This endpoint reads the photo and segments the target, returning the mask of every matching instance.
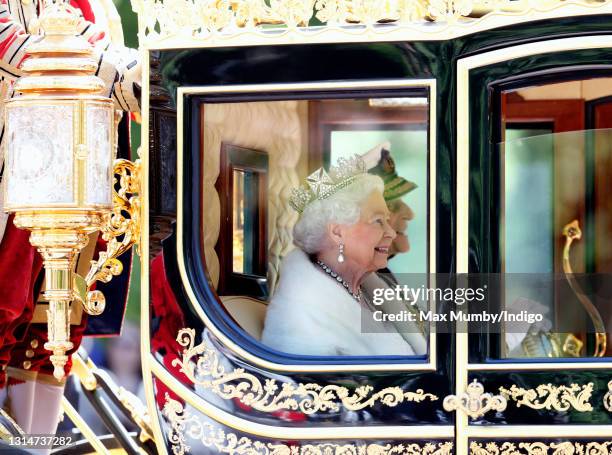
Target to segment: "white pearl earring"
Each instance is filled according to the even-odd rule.
[[[344,252],[344,245],[345,244],[341,243],[339,245],[339,253],[337,259],[338,263],[342,263],[345,261]]]

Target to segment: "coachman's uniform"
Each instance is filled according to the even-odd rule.
[[[0,210],[0,388],[8,386],[8,406],[23,429],[30,433],[53,433],[58,422],[47,414],[44,419],[53,422],[52,428],[48,428],[36,421],[36,414],[44,414],[46,405],[52,407],[48,412],[57,412],[54,407],[56,401],[58,408],[63,389],[52,376],[52,366],[49,359],[50,353],[44,349],[47,331],[46,323],[31,323],[40,282],[42,259],[28,241],[29,232],[15,228],[11,218]],[[97,75],[105,81],[107,95],[113,99],[118,110],[127,111],[139,111],[135,85],[140,82],[140,64],[135,50],[124,47],[120,19],[111,0],[71,0],[71,5],[79,11],[81,16],[79,31],[94,47],[98,62]],[[21,74],[20,67],[26,57],[26,50],[28,45],[41,39],[38,18],[45,6],[41,0],[0,0],[0,142],[4,140],[4,102],[12,96],[12,85]],[[85,317],[71,327],[71,340],[78,348],[87,322]],[[36,400],[37,413],[33,413],[34,396]],[[4,205],[0,191],[0,208]],[[69,362],[66,368],[68,374],[70,367]],[[4,170],[3,159],[0,168]]]

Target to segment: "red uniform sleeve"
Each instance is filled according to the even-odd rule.
[[[29,42],[40,40],[41,36],[27,34],[21,24],[13,18],[8,0],[0,0],[0,72],[5,80],[13,81],[21,75],[20,66],[25,57],[25,50]]]

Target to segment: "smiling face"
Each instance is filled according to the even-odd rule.
[[[410,248],[409,238],[406,232],[408,226],[408,222],[414,218],[414,213],[410,207],[399,198],[388,203],[388,207],[391,212],[389,223],[396,233],[396,236],[392,243],[390,253],[391,257],[396,254],[408,252]]]
[[[391,245],[395,236],[395,232],[389,224],[390,214],[381,191],[373,191],[363,202],[360,206],[360,218],[358,222],[349,226],[342,226],[342,243],[344,243],[344,254],[346,263],[365,272],[372,272],[387,266],[387,262]]]

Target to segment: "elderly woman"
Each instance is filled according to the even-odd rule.
[[[363,161],[356,157],[351,160],[344,160],[328,173],[321,169],[309,176],[307,182],[309,186],[294,190],[290,203],[301,215],[293,230],[294,242],[297,248],[286,256],[281,266],[279,284],[268,308],[262,339],[263,343],[280,351],[297,354],[331,356],[348,355],[356,356],[387,355],[424,355],[427,348],[424,338],[415,322],[400,335],[394,325],[374,317],[375,308],[360,287],[364,279],[374,272],[386,267],[390,246],[397,233],[389,226],[389,211],[383,197],[383,182],[379,177],[367,174]]]

